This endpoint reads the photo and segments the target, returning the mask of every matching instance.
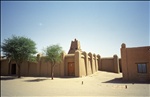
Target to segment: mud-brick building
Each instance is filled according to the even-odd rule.
[[[126,46],[127,45],[123,44],[121,46],[121,61],[122,67],[123,79],[126,80],[133,82],[138,81],[142,82],[149,81],[150,81],[150,46],[140,47],[126,48]]]
[[[80,43],[79,41],[75,39],[75,40],[71,42],[71,45],[68,54],[65,53],[65,51],[62,55],[62,62],[57,64],[55,67],[54,76],[62,77],[65,76],[73,76],[77,77],[86,76],[94,73],[98,71],[98,67],[100,62],[100,56],[95,54],[89,53],[84,52],[81,50]],[[51,64],[45,61],[45,56],[38,54],[37,57],[39,60],[36,62],[28,62],[30,61],[23,62],[23,64],[21,66],[21,75],[24,76],[51,76]],[[18,72],[16,64],[13,60],[10,63],[9,59],[1,59],[1,75],[16,75]]]

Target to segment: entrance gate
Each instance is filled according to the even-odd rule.
[[[75,76],[75,69],[74,62],[69,62],[68,65],[68,76]]]
[[[16,74],[16,64],[12,64],[11,67],[11,74],[14,75]]]

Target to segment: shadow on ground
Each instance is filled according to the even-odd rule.
[[[55,77],[57,78],[61,78],[68,79],[79,78],[81,77],[69,76],[65,76],[63,77]]]
[[[25,82],[38,82],[46,80],[49,80],[46,78],[37,78],[37,79],[25,80]]]
[[[146,82],[142,81],[141,82],[137,81],[133,81],[135,82],[131,81],[125,81],[121,78],[114,78],[114,79],[104,82],[101,83],[110,83],[123,84],[127,83],[128,84],[150,84],[150,82],[148,81],[144,81]]]
[[[2,80],[13,80],[18,78],[14,76],[1,76],[0,80],[1,79]]]
[[[51,77],[46,77],[44,78],[38,78],[29,80],[25,80],[25,82],[38,82],[46,80],[52,80]],[[63,77],[54,77],[53,81],[54,79],[55,81],[55,78],[68,79],[77,78],[79,77],[74,77],[67,76]]]

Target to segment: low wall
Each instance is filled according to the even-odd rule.
[[[28,62],[26,61],[21,64],[21,76],[51,76],[51,64],[47,62],[46,63],[44,58],[42,58],[42,59],[39,63],[37,62]],[[16,61],[11,61],[10,66],[8,64],[8,59],[4,59],[6,60],[1,60],[1,65],[0,63],[1,71],[1,76],[8,75],[17,75],[18,73],[18,68],[15,62]],[[55,65],[54,76],[60,76],[60,64],[58,64],[56,66]],[[13,69],[12,65],[14,64],[16,65],[15,69],[16,68],[14,72],[16,74],[12,74],[12,67]]]
[[[102,66],[101,64],[101,70],[104,71],[113,72],[114,70],[114,66],[113,61],[114,63],[113,58],[102,58],[101,61]]]
[[[65,55],[65,52],[62,56],[62,58],[63,62],[59,63],[60,64],[55,65],[54,70],[54,76],[68,76],[68,64],[69,62],[73,62],[75,67],[74,66],[75,72],[75,76],[77,77],[86,76],[94,73],[98,71],[98,69],[104,71],[119,73],[120,71],[119,64],[119,60],[117,56],[115,54],[113,57],[109,58],[102,58],[98,55],[95,55],[95,54],[78,51],[76,51],[75,54],[69,54]],[[45,57],[44,56],[39,58],[41,59],[37,62],[27,62],[27,61],[22,63],[21,68],[21,75],[24,76],[45,76],[50,77],[51,75],[51,65],[50,63],[45,61]],[[8,62],[8,58],[7,60],[5,59],[6,60],[1,60],[1,75],[11,75],[12,64],[16,64],[14,63],[16,62],[12,61],[9,67]],[[16,65],[16,76],[18,72],[17,73],[18,69]]]
[[[1,61],[0,67],[1,71],[1,76],[4,75],[9,75],[9,68],[8,63],[8,59],[6,60],[4,59],[2,60]]]
[[[119,60],[117,55],[115,55],[112,57],[101,58],[99,62],[99,66],[98,64],[99,68],[98,69],[102,71],[114,72],[115,73],[120,73]]]

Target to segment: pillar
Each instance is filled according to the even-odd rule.
[[[85,52],[83,52],[83,54],[85,57],[84,61],[85,60],[86,73],[86,75],[89,75],[89,71],[88,58],[88,54]]]
[[[60,75],[61,77],[65,76],[65,68],[64,70],[65,66],[65,57],[66,53],[64,51],[62,54],[62,61],[60,65]]]
[[[122,68],[123,80],[128,80],[129,78],[128,71],[127,67],[128,69],[127,58],[127,54],[126,45],[123,43],[121,46],[121,60]]]
[[[80,66],[81,60],[81,52],[78,50],[76,50],[75,53],[75,76],[77,77],[81,77],[82,76],[81,73],[81,64]]]
[[[93,55],[94,59],[93,57],[94,60],[95,72],[97,72],[97,58],[96,54]]]
[[[97,55],[98,59],[98,70],[101,70],[101,56],[99,55]]]
[[[95,68],[94,57],[95,56],[91,55],[92,67],[93,75],[95,72]]]
[[[93,56],[91,52],[89,52],[88,55],[90,58],[90,64],[88,64],[90,71],[91,69],[91,74],[93,74],[93,67],[92,63],[93,65],[92,57],[93,59],[92,55]],[[89,65],[90,65],[90,66],[89,67]]]
[[[115,55],[113,56],[114,60],[114,72],[116,73],[120,73],[119,64],[119,60],[117,55]]]
[[[98,62],[98,56],[96,54],[95,56],[96,60],[95,58],[96,66],[96,73],[98,70],[98,64],[99,60]]]

